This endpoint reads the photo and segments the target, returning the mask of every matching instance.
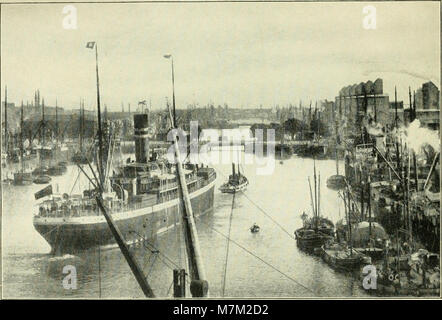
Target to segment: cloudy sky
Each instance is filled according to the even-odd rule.
[[[95,106],[95,53],[85,47],[87,41],[97,41],[99,50],[99,63],[102,100],[110,110],[120,110],[122,102],[135,108],[138,101],[151,98],[154,108],[164,108],[166,96],[171,96],[170,61],[163,58],[163,54],[170,53],[174,55],[177,105],[182,108],[193,101],[201,105],[212,101],[215,105],[227,103],[233,107],[249,107],[283,105],[319,99],[334,99],[341,87],[380,77],[384,79],[384,89],[392,98],[397,84],[399,98],[408,100],[408,86],[416,89],[424,82],[431,80],[440,85],[439,2],[413,3],[375,3],[377,18],[376,30],[364,30],[362,22],[364,17],[363,8],[368,3],[265,3],[107,4],[77,4],[78,27],[75,31],[63,29],[63,5],[50,4],[30,5],[3,5],[1,12],[1,77],[2,91],[8,85],[8,100],[19,103],[22,99],[32,101],[34,89],[39,88],[47,104],[54,105],[57,97],[60,105],[66,108],[76,107],[80,98],[84,98],[87,105]]]

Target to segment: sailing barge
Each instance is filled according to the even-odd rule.
[[[304,213],[302,216],[303,220],[303,227],[295,231],[295,236],[297,245],[300,249],[309,253],[313,253],[334,237],[334,225],[332,221],[320,215],[320,176],[319,179],[318,187],[316,181],[316,168],[314,165],[314,199],[312,194],[310,180],[309,181],[310,193],[312,205],[313,217],[309,220]]]
[[[136,161],[118,167],[112,177],[105,177],[103,185],[109,188],[103,192],[103,203],[123,235],[126,242],[131,243],[152,239],[157,235],[175,226],[179,220],[180,212],[180,202],[177,177],[173,170],[175,166],[165,160],[157,160],[154,155],[151,160],[149,152],[149,141],[147,137],[148,114],[135,114],[134,120],[136,153]],[[104,217],[100,212],[95,199],[95,190],[84,190],[83,195],[73,196],[66,195],[60,196],[52,195],[40,204],[38,213],[34,217],[33,223],[35,228],[46,240],[51,246],[53,254],[70,253],[87,249],[98,246],[116,246],[113,236]],[[216,173],[213,168],[201,167],[191,164],[186,164],[184,170],[194,215],[201,215],[213,208]],[[108,165],[104,172],[111,172],[108,161]]]

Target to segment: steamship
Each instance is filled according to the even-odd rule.
[[[148,114],[134,114],[135,161],[111,168],[111,162],[107,158],[104,173],[113,171],[112,176],[108,175],[103,180],[103,203],[117,225],[127,244],[154,239],[157,235],[175,227],[181,220],[181,216],[178,180],[174,165],[165,158],[161,158],[155,153],[150,154],[148,128]],[[81,251],[100,246],[105,248],[116,246],[113,236],[103,215],[99,210],[95,198],[95,190],[84,190],[82,195],[58,195],[50,193],[44,196],[33,219],[34,227],[45,239],[51,245],[51,253],[56,255]],[[186,163],[183,167],[191,201],[194,215],[198,216],[210,211],[213,207],[216,171],[212,168]],[[105,144],[112,150],[112,138]]]

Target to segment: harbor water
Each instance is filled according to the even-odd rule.
[[[213,210],[196,219],[197,226],[211,297],[351,297],[366,296],[357,276],[334,271],[318,257],[306,254],[297,248],[293,232],[302,225],[301,215],[304,211],[311,215],[311,204],[308,177],[313,181],[313,159],[293,157],[281,163],[276,159],[273,173],[265,175],[256,174],[260,164],[242,164],[241,169],[250,182],[247,190],[236,194],[232,211],[233,194],[221,194],[218,187],[227,180],[232,169],[230,163],[213,165],[217,171],[218,176]],[[49,244],[33,229],[32,218],[38,208],[33,194],[44,187],[36,184],[22,187],[3,184],[2,237],[3,275],[3,297],[11,298],[144,298],[143,294],[118,248],[91,250],[73,255],[51,256]],[[157,297],[172,297],[173,268],[185,267],[184,247],[179,225],[147,243],[139,243],[131,247]],[[336,173],[335,160],[316,160],[316,166],[321,178],[320,210],[322,215],[335,222],[344,217],[344,206],[337,192],[326,188],[326,178]],[[52,179],[53,190],[70,194],[79,193],[86,182],[78,177],[80,169],[70,164],[67,174]],[[76,281],[66,288],[66,276],[73,276],[73,269],[76,274]],[[253,234],[249,229],[255,223],[260,226],[260,232]],[[230,229],[229,253],[226,260],[227,240]],[[230,151],[212,151],[221,157],[220,153]]]

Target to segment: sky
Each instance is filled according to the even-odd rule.
[[[324,99],[333,100],[343,86],[383,77],[385,90],[394,99],[394,85],[398,87],[398,97],[408,102],[408,86],[415,90],[430,79],[439,87],[440,81],[440,22],[438,2],[371,2],[376,9],[376,30],[363,29],[363,7],[371,3],[204,3],[74,4],[77,10],[77,30],[63,29],[63,4],[3,5],[1,12],[1,70],[2,102],[4,87],[8,85],[8,102],[33,101],[34,90],[39,89],[47,105],[55,105],[55,99],[63,108],[77,108],[81,98],[91,108],[96,105],[95,66],[95,53],[86,47],[87,41],[97,41],[98,47],[101,100],[112,111],[120,111],[122,103],[135,109],[139,100],[151,100],[154,109],[164,108],[166,99],[172,95],[171,76],[171,61],[164,58],[163,54],[172,53],[174,60],[177,109],[192,103],[203,105],[211,102],[217,105],[226,103],[231,107],[272,107]]]

